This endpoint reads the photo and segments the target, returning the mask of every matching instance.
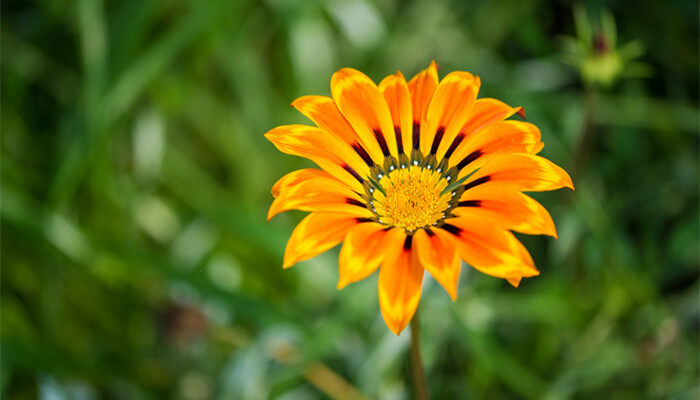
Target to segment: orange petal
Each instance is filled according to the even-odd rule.
[[[323,170],[310,168],[308,169],[302,169],[293,171],[285,175],[276,182],[271,189],[271,193],[275,198],[279,196],[281,192],[293,187],[302,182],[322,178],[333,179],[331,175]],[[335,182],[342,185],[343,183],[336,180]]]
[[[321,128],[337,136],[346,142],[351,144],[359,142],[359,138],[353,129],[341,114],[332,98],[325,96],[302,96],[294,101],[291,105]]]
[[[466,181],[465,186],[472,187],[478,184],[486,184],[490,182],[502,182],[516,185],[519,190],[526,191],[547,191],[567,187],[573,189],[573,184],[568,174],[561,168],[543,157],[529,154],[506,154],[504,155],[495,155],[478,170]]]
[[[522,277],[519,277],[515,278],[507,278],[507,280],[510,284],[516,288],[518,287],[522,279]]]
[[[438,84],[438,80],[437,65],[435,61],[431,61],[430,65],[411,79],[408,84],[409,90],[412,97],[413,122],[418,122],[422,121],[426,110],[436,88]]]
[[[475,101],[470,113],[469,118],[461,129],[467,136],[471,135],[495,122],[502,121],[516,113],[522,108],[520,107],[512,107],[501,101],[491,98],[483,98]]]
[[[489,275],[505,279],[535,276],[539,274],[528,252],[512,233],[495,225],[486,223],[477,216],[465,215],[453,219],[449,219],[443,229],[449,230],[455,237],[459,254],[463,260],[476,269]]]
[[[428,67],[416,75],[408,83],[408,85],[412,100],[413,127],[412,130],[412,143],[416,144],[413,148],[418,148],[418,143],[420,143],[419,134],[421,126],[425,127],[426,123],[425,119],[428,106],[438,84],[437,64],[433,60]]]
[[[369,168],[355,151],[346,143],[322,129],[304,125],[287,125],[273,128],[264,135],[283,153],[304,157],[313,161],[322,168],[335,177],[346,183],[359,192],[364,190],[359,180],[369,173]],[[357,174],[356,176],[349,172],[346,166]]]
[[[419,263],[416,253],[410,249],[405,249],[404,243],[406,236],[403,230],[393,229],[387,236],[386,243],[389,248],[380,268],[378,287],[379,304],[385,322],[391,331],[398,335],[408,324],[415,313],[421,296],[422,282],[424,270]]]
[[[531,123],[510,120],[497,122],[490,125],[474,134],[467,136],[456,149],[450,159],[450,166],[457,165],[468,157],[472,158],[478,151],[479,157],[462,166],[464,175],[482,166],[493,154],[526,153],[534,154],[542,150],[541,134],[538,128]]]
[[[339,260],[339,280],[337,286],[338,289],[342,289],[349,284],[363,279],[370,275],[376,270],[386,254],[386,244],[382,243],[387,234],[386,226],[373,222],[361,223],[349,230],[347,235],[344,240],[340,253]]]
[[[440,229],[430,230],[430,234],[421,229],[414,236],[413,241],[420,263],[445,289],[453,300],[457,300],[457,292],[461,265],[454,241],[450,234]]]
[[[400,71],[395,74],[388,76],[379,84],[379,88],[383,95],[387,103],[391,113],[394,126],[394,130],[399,152],[410,155],[412,147],[412,109],[411,98],[407,83]]]
[[[520,271],[510,275],[506,279],[510,284],[516,288],[518,287],[522,279],[522,278],[536,276],[540,273],[535,267],[535,273],[530,270],[524,271]],[[528,251],[522,243],[516,239],[515,242],[516,251],[521,259],[532,261],[531,257]]]
[[[333,98],[338,108],[360,137],[365,148],[375,163],[382,165],[385,156],[390,154],[398,157],[397,149],[392,120],[390,112],[385,100],[375,83],[368,77],[359,71],[349,68],[343,68],[333,74],[331,81],[331,90]]]
[[[340,213],[311,213],[304,218],[297,226],[294,230],[287,244],[284,257],[283,267],[288,268],[300,261],[309,259],[333,247],[342,241],[349,229],[357,223],[356,218],[352,215]]]
[[[456,71],[449,74],[441,80],[434,93],[428,107],[426,114],[427,126],[422,126],[420,145],[423,154],[436,154],[440,160],[467,120],[469,116],[480,86],[479,78],[467,72]]]
[[[457,207],[452,212],[457,215],[471,214],[504,228],[527,234],[544,234],[557,237],[554,223],[548,211],[539,203],[530,197],[518,191],[514,185],[493,183],[486,185],[480,185],[464,192]]]
[[[289,181],[294,181],[294,185],[286,185],[279,191],[268,212],[268,220],[280,213],[291,209],[316,212],[339,212],[351,214],[357,217],[371,218],[374,214],[367,208],[363,199],[346,185],[333,177],[303,172],[297,177],[287,178],[283,176],[282,180]]]

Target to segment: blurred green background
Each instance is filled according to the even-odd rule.
[[[566,1],[303,1],[7,0],[2,3],[2,221],[1,397],[7,399],[309,399],[412,399],[407,332],[396,338],[383,324],[378,307],[375,276],[337,292],[337,249],[283,272],[280,264],[286,240],[303,213],[288,213],[266,223],[270,186],[283,174],[311,163],[278,153],[262,134],[278,125],[306,121],[287,105],[300,94],[329,94],[330,75],[346,65],[362,70],[376,81],[398,69],[410,77],[434,59],[442,66],[441,76],[455,69],[477,73],[483,82],[481,94],[526,107],[527,118],[542,130],[545,155],[572,173],[577,189],[536,195],[552,212],[561,239],[522,236],[542,273],[516,288],[465,267],[455,304],[432,279],[427,279],[421,304],[423,353],[433,399],[700,399],[698,380],[698,251],[698,3],[694,1],[592,1],[579,8]]]

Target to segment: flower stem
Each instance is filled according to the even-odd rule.
[[[583,106],[584,112],[580,135],[580,141],[575,154],[574,159],[573,174],[577,176],[580,175],[586,161],[591,144],[593,124],[595,116],[595,111],[597,100],[597,94],[594,88],[590,87],[586,87],[584,93],[584,102]]]
[[[411,363],[413,379],[413,384],[417,400],[429,400],[429,398],[423,366],[422,357],[420,349],[420,325],[417,311],[410,324],[411,330]]]

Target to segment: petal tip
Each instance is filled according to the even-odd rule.
[[[553,220],[550,218],[543,226],[542,234],[552,237],[555,239],[558,239],[558,234],[555,226]]]
[[[280,207],[278,206],[279,202],[275,201],[273,201],[273,202],[268,210],[267,217],[267,221],[269,222],[272,218],[280,213]]]
[[[402,333],[403,329],[404,330],[412,320],[405,320],[385,317],[383,313],[382,315],[384,318],[385,323],[391,332],[398,336]]]
[[[558,239],[558,233],[555,226],[554,227],[553,222],[550,231],[549,233],[548,231],[548,235],[556,239]]]
[[[564,187],[571,189],[573,191],[575,191],[575,189],[571,178],[570,178],[567,173],[565,179],[563,183]]]
[[[298,259],[290,257],[291,256],[285,255],[284,259],[283,260],[283,266],[282,264],[283,269],[287,269],[291,267],[297,263]]]
[[[397,323],[395,324],[387,325],[388,327],[391,331],[393,333],[397,336],[399,336],[408,324],[403,324]]]
[[[570,175],[567,171],[560,167],[559,166],[560,174],[559,172],[560,178],[560,180],[562,187],[566,187],[572,190],[575,190],[574,187],[573,181]]]
[[[303,108],[304,105],[309,103],[313,103],[314,101],[317,97],[312,95],[305,95],[297,98],[291,102],[289,106],[295,108],[300,109],[298,108]]]
[[[350,77],[355,76],[362,77],[366,77],[366,75],[359,71],[355,69],[347,67],[345,67],[338,70],[332,74],[331,79],[331,85],[332,87],[341,81]]]

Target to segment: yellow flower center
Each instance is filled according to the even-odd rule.
[[[379,180],[383,193],[377,190],[374,194],[374,210],[378,217],[379,222],[402,228],[409,232],[420,228],[427,227],[437,224],[444,216],[446,210],[451,207],[449,203],[452,197],[451,192],[443,193],[449,182],[437,172],[419,166],[411,166],[407,168],[394,170]]]

